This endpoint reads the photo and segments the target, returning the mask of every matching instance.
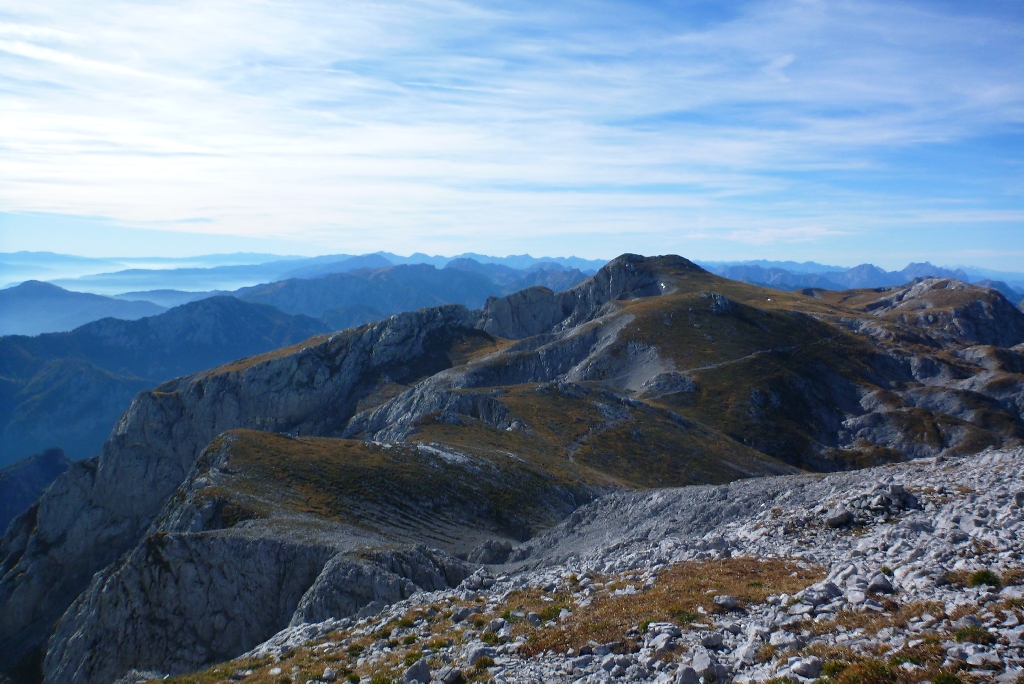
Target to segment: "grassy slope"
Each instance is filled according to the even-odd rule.
[[[581,478],[568,471],[482,449],[471,452],[448,450],[444,455],[412,445],[385,445],[357,440],[291,437],[252,430],[235,430],[227,433],[231,438],[228,450],[231,485],[216,494],[232,501],[235,509],[233,524],[250,517],[272,519],[297,513],[377,532],[396,540],[427,542],[461,552],[461,536],[467,527],[489,531],[497,536],[523,538],[556,522],[594,494],[588,485],[602,485],[598,477]]]
[[[632,348],[649,347],[696,382],[696,389],[652,398],[613,388],[619,378],[594,378],[580,384],[536,383],[489,388],[522,424],[502,431],[474,418],[427,415],[410,441],[468,456],[477,465],[454,467],[409,445],[389,447],[351,440],[290,438],[242,430],[232,458],[243,464],[252,493],[269,486],[284,506],[320,517],[367,525],[376,510],[400,511],[411,502],[409,530],[430,517],[453,526],[481,520],[499,533],[521,537],[552,522],[578,502],[605,488],[637,488],[719,482],[798,469],[823,470],[863,466],[903,458],[898,451],[865,444],[839,450],[834,439],[840,420],[858,411],[861,393],[873,390],[889,407],[891,420],[910,439],[943,446],[952,430],[964,436],[961,448],[977,449],[1021,436],[1017,422],[996,404],[964,391],[962,400],[976,409],[969,421],[904,405],[898,392],[920,387],[886,355],[892,351],[909,351],[895,335],[884,348],[867,336],[853,333],[835,321],[867,316],[866,308],[881,295],[876,292],[813,296],[780,292],[720,278],[671,259],[651,260],[671,286],[666,295],[617,302],[617,315],[629,317],[614,343],[599,353],[606,359],[626,358]],[[425,373],[466,364],[500,364],[521,345],[474,331],[454,331],[437,350]],[[358,402],[362,411],[396,396],[418,378],[383,385]],[[231,372],[322,340],[317,339],[217,368],[210,373]],[[960,306],[976,292],[940,292],[949,307]],[[950,355],[966,376],[980,368]],[[900,325],[900,320],[882,317],[880,325]],[[711,291],[726,296],[728,303],[706,295]]]
[[[482,435],[476,426],[471,437],[463,427],[427,423],[418,439],[466,445],[481,439],[517,453],[550,451],[614,477],[626,486],[663,486],[722,481],[781,470],[780,461],[808,470],[860,467],[903,458],[899,452],[865,443],[839,450],[835,433],[846,414],[861,412],[858,403],[864,391],[888,392],[894,402],[892,420],[909,437],[942,447],[953,433],[959,434],[961,452],[1023,438],[1018,420],[993,402],[967,392],[962,399],[976,408],[969,420],[904,406],[895,391],[922,387],[895,365],[889,353],[937,353],[933,346],[920,344],[921,329],[915,331],[917,343],[905,344],[906,337],[894,334],[885,348],[864,335],[852,333],[837,320],[868,316],[864,306],[882,296],[875,291],[838,293],[826,299],[765,289],[677,266],[671,259],[653,260],[675,287],[665,295],[621,302],[619,313],[633,317],[605,355],[626,355],[630,347],[651,346],[697,382],[697,391],[672,394],[624,407],[628,417],[610,425],[597,404],[615,405],[617,398],[595,384],[590,395],[572,398],[554,388],[542,393],[535,385],[505,387],[501,400],[529,426],[528,435]],[[970,304],[978,291],[942,291],[932,297],[949,310]],[[945,351],[939,358],[958,367],[965,377],[982,369]],[[897,328],[904,325],[897,315],[886,315],[877,324]],[[732,301],[723,311],[707,293],[720,293]]]
[[[863,390],[874,391],[909,436],[941,445],[950,426],[967,431],[970,449],[1017,436],[1018,425],[1005,411],[966,392],[964,401],[978,403],[972,423],[906,406],[898,392],[921,387],[887,357],[888,352],[936,351],[916,337],[894,335],[882,344],[849,331],[837,321],[868,316],[864,308],[878,293],[822,298],[763,289],[686,268],[669,274],[676,288],[664,296],[618,302],[619,314],[631,317],[615,342],[600,353],[607,358],[626,358],[633,347],[649,346],[696,381],[696,390],[644,399],[596,380],[577,384],[535,383],[490,388],[523,425],[504,431],[472,418],[429,415],[410,441],[466,457],[471,465],[454,465],[412,444],[382,445],[354,440],[288,437],[244,430],[231,432],[232,499],[240,503],[235,518],[276,516],[275,508],[396,534],[421,535],[428,527],[430,543],[458,551],[460,524],[519,538],[556,520],[570,505],[605,487],[638,488],[724,481],[800,468],[825,470],[901,459],[900,453],[866,445],[840,451],[831,442],[837,422],[856,405]],[[516,343],[481,335],[455,335],[445,352],[449,365],[503,363],[502,354]],[[409,386],[392,383],[361,400],[360,409],[380,404]],[[978,373],[980,367],[939,351],[965,374]],[[197,683],[225,676],[222,671],[181,679]],[[732,301],[725,307],[704,292],[718,292]],[[902,326],[898,317],[881,318],[880,326]],[[586,616],[594,625],[607,623],[603,614]],[[630,614],[625,624],[634,624],[642,616]],[[675,269],[669,259],[660,268]]]

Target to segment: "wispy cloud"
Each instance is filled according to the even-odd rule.
[[[445,249],[459,245],[485,252],[559,239],[576,251],[607,254],[648,244],[684,252],[691,235],[713,236],[722,251],[737,245],[841,244],[836,241],[901,225],[944,220],[947,196],[963,201],[962,226],[988,215],[1020,240],[1021,168],[1000,161],[1020,157],[1024,101],[1024,22],[1017,10],[927,3],[791,0],[671,8],[649,2],[499,3],[435,0],[341,3],[222,0],[132,3],[10,0],[0,12],[0,210],[105,216],[127,224],[146,225],[209,217],[182,229],[304,240],[321,249]],[[1009,146],[969,148],[981,169],[950,165],[944,151],[1005,135]],[[965,195],[963,180],[990,179]]]

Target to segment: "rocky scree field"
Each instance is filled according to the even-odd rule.
[[[481,311],[452,305],[410,312],[170,381],[136,397],[97,458],[74,464],[35,505],[13,521],[0,545],[0,667],[19,681],[109,682],[134,669],[184,674],[246,652],[289,625],[376,614],[389,604],[458,585],[479,566],[507,563],[521,575],[578,545],[578,554],[601,545],[613,522],[585,534],[580,506],[616,505],[651,488],[717,484],[755,477],[842,470],[924,457],[951,457],[1020,444],[1024,383],[1024,316],[993,291],[940,279],[858,293],[784,293],[721,279],[678,257],[645,258],[626,254],[567,292],[533,288],[489,301]],[[665,494],[703,503],[704,524],[739,513],[738,488],[714,500],[701,488]],[[557,527],[575,524],[573,535],[546,549]],[[796,588],[767,578],[764,585],[792,595]]]
[[[836,475],[775,477],[730,484],[611,495],[580,508],[569,519],[520,548],[517,561],[480,568],[454,588],[417,593],[374,614],[291,625],[236,660],[167,680],[176,684],[320,682],[646,682],[832,683],[1019,682],[1024,676],[1024,488],[1024,449],[949,459],[941,457]],[[159,671],[132,671],[120,682],[137,682],[166,676]],[[714,501],[733,502],[712,510]]]

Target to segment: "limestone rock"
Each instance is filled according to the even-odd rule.
[[[431,670],[425,658],[421,658],[406,670],[403,676],[403,684],[412,684],[417,681],[420,684],[429,684],[431,677]]]

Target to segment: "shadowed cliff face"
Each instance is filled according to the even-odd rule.
[[[189,471],[204,447],[221,432],[239,427],[318,434],[344,424],[360,397],[370,391],[381,378],[407,381],[443,367],[447,360],[441,356],[446,340],[468,326],[472,318],[463,307],[452,306],[399,316],[372,327],[348,331],[277,354],[254,357],[220,369],[172,381],[139,395],[119,422],[99,457],[77,465],[54,485],[36,510],[34,527],[25,534],[15,534],[2,542],[4,580],[0,585],[0,600],[8,609],[0,612],[0,632],[6,639],[46,629],[53,615],[60,615],[93,574],[133,545]],[[17,655],[4,648],[7,659]]]
[[[454,306],[423,309],[168,382],[135,398],[98,458],[72,467],[0,543],[0,666],[10,670],[59,623],[46,660],[47,681],[106,682],[132,667],[157,667],[138,640],[118,637],[125,626],[167,642],[166,669],[182,672],[256,643],[265,633],[306,617],[354,611],[460,575],[456,557],[489,538],[521,540],[563,518],[583,502],[610,490],[726,481],[799,469],[828,470],[1019,441],[1024,389],[1021,314],[977,287],[922,287],[876,306],[893,292],[810,296],[771,291],[718,278],[678,257],[623,256],[565,293],[535,287],[488,303],[480,312]],[[231,624],[252,626],[217,640],[198,627],[216,618],[184,597],[207,591],[216,599],[239,592]],[[228,564],[246,578],[252,564],[285,588],[277,595],[256,575],[234,587],[215,583],[207,568]],[[368,564],[362,554],[415,549],[419,543],[440,551],[421,551],[400,573],[393,557]],[[151,611],[160,611],[181,628],[148,633]],[[316,469],[277,470],[284,463],[319,463]],[[276,607],[257,621],[248,614],[271,601]],[[249,431],[222,443],[217,437],[241,427]],[[338,596],[348,578],[364,589]],[[924,388],[942,389],[943,400]]]
[[[0,339],[0,464],[22,458],[55,444],[61,445],[72,460],[98,455],[112,428],[138,391],[149,389],[170,378],[202,370],[236,359],[298,342],[330,330],[319,321],[302,316],[290,316],[268,306],[243,302],[232,297],[214,297],[174,308],[159,315],[131,321],[108,318],[90,323],[70,332],[29,337],[11,336]]]
[[[41,453],[7,467],[0,469],[0,530],[6,531],[7,527],[12,520],[34,503],[50,484],[69,467],[70,462],[60,448],[50,448]]]

